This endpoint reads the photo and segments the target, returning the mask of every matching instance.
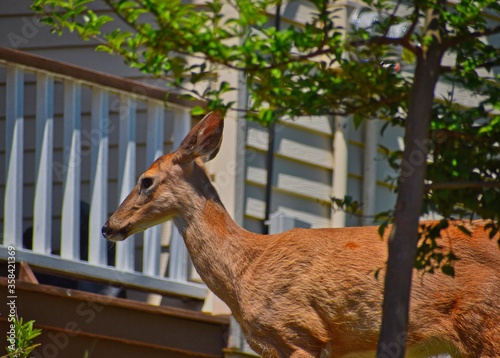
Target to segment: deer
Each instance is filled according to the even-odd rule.
[[[382,239],[375,227],[324,228],[294,229],[279,234],[265,235],[249,232],[237,224],[226,210],[203,164],[215,157],[221,147],[224,119],[220,112],[211,112],[189,132],[176,151],[159,157],[139,178],[137,184],[101,229],[104,237],[117,242],[171,218],[183,237],[194,265],[207,287],[225,302],[240,325],[248,342],[254,351],[264,357],[310,358],[315,357],[374,357],[381,324],[384,268],[387,258],[387,235]],[[407,357],[427,357],[445,352],[454,357],[500,357],[500,252],[493,240],[489,240],[484,221],[478,220],[466,224],[471,236],[452,226],[442,231],[440,244],[446,249],[451,246],[457,257],[454,279],[442,273],[424,274],[414,273],[407,338]],[[391,357],[397,347],[388,345],[386,357]],[[373,274],[380,269],[379,277]]]

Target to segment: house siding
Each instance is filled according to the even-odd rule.
[[[272,212],[280,210],[308,222],[314,227],[332,226],[332,211],[330,199],[333,186],[333,117],[301,117],[291,120],[283,120],[277,128],[273,182]],[[0,37],[0,46],[13,47],[43,56],[119,76],[150,81],[145,75],[125,65],[121,58],[94,51],[92,42],[83,42],[74,34],[66,33],[62,36],[56,36],[49,31],[48,27],[40,24],[29,8],[31,0],[6,0],[6,5],[0,9],[0,25],[10,36]],[[244,198],[239,210],[244,213],[243,226],[254,231],[261,231],[265,205],[264,200],[266,169],[267,131],[257,123],[247,123],[245,134],[244,163],[238,163],[244,169]],[[362,200],[364,129],[349,128],[348,135],[349,160],[348,165],[348,194],[357,200]],[[311,10],[306,2],[300,1],[289,4],[282,9],[284,23],[299,26],[310,16]],[[145,158],[145,140],[144,109],[138,111],[137,125],[138,135],[137,173],[145,169],[144,161],[138,158]],[[377,176],[377,207],[388,207],[393,201],[393,195],[383,183],[383,173]],[[84,88],[82,107],[86,112],[82,117],[82,136],[89,121],[89,97]],[[89,194],[89,178],[85,176],[90,159],[82,161],[82,198]],[[55,161],[62,161],[62,133],[55,132]],[[110,133],[110,158],[117,158],[117,133]],[[91,3],[95,11],[102,13],[110,13],[102,0]],[[55,101],[55,121],[60,120],[62,115],[62,101]],[[362,222],[359,217],[347,215],[346,225],[358,225]],[[116,160],[110,159],[110,181],[116,182],[115,173]],[[111,185],[109,191],[110,203],[116,202],[117,194],[116,185]],[[30,128],[34,113],[33,107],[26,114],[26,128]],[[60,183],[55,182],[54,195],[61,195]],[[25,168],[33,168],[33,160],[27,157]],[[111,113],[111,125],[116,124],[117,113]],[[33,213],[27,211],[25,220],[27,226]],[[27,184],[33,181],[32,174],[26,173]],[[29,198],[25,198],[25,207],[32,207]],[[165,150],[172,150],[168,140],[165,144]],[[56,90],[62,94],[61,86],[56,83]],[[166,125],[166,138],[170,138],[169,129]],[[60,212],[60,207],[54,207],[54,213]],[[57,214],[54,225],[59,225]],[[25,135],[31,135],[27,129]]]
[[[273,179],[272,211],[281,210],[308,222],[314,227],[332,226],[332,209],[330,205],[330,197],[334,187],[333,178],[333,117],[302,117],[282,121],[278,128]],[[127,67],[121,58],[94,51],[94,42],[82,42],[76,34],[65,33],[62,37],[53,35],[47,26],[42,25],[30,9],[31,0],[4,0],[0,9],[0,27],[7,36],[0,37],[0,46],[11,47],[111,74],[130,78],[153,81],[137,70]],[[266,153],[268,136],[266,130],[256,123],[249,123],[244,126],[245,136],[244,154],[240,158],[245,158],[243,163],[238,163],[244,172],[244,199],[239,205],[244,217],[242,224],[250,230],[261,231],[265,205],[264,198],[266,175]],[[364,143],[366,135],[364,125],[357,129],[351,124],[348,129],[348,163],[347,194],[362,202],[363,162]],[[34,134],[31,130],[34,120],[34,101],[26,100],[25,129],[26,154],[24,166],[27,191],[24,199],[25,215],[24,221],[27,226],[32,218],[32,204],[30,196],[34,179]],[[394,207],[395,197],[386,179],[394,174],[379,152],[376,161],[376,211],[385,211]],[[307,2],[297,1],[282,7],[282,21],[287,25],[299,26],[312,14]],[[453,89],[455,98],[467,106],[476,106],[480,99],[472,96],[459,88],[453,88],[453,84],[442,81],[437,86],[436,97],[446,97]],[[402,128],[388,128],[378,139],[378,143],[392,149],[402,149],[400,144],[403,133]],[[137,112],[138,158],[145,157],[145,120],[145,108]],[[54,140],[55,150],[53,159],[57,162],[62,162],[62,132],[55,127]],[[89,90],[83,89],[82,135],[89,121]],[[82,197],[87,197],[89,190],[88,174],[89,160],[82,160]],[[5,108],[5,74],[0,70],[0,108]],[[110,158],[117,158],[117,133],[110,133]],[[110,13],[103,0],[90,3],[96,12]],[[27,74],[26,99],[34,98],[34,87]],[[62,119],[62,100],[55,103],[55,123]],[[361,218],[349,214],[345,221],[348,226],[361,224]],[[117,171],[116,160],[110,160],[110,181],[118,181],[114,176]],[[111,185],[109,190],[110,202],[118,204],[116,186]],[[61,183],[55,178],[54,197],[61,194]],[[56,91],[58,99],[64,97],[61,83],[56,82]],[[144,160],[138,159],[137,173],[141,172],[146,166]],[[166,139],[172,137],[168,119],[165,130]],[[445,64],[454,65],[453,56],[446,55]],[[112,124],[117,122],[117,111],[110,113]],[[0,179],[0,195],[4,195],[3,188],[5,177]],[[339,20],[346,22],[346,12],[339,12]],[[165,141],[165,151],[171,150],[171,140]],[[489,39],[495,44],[500,43],[500,35]],[[4,117],[0,114],[0,130],[4,129]],[[4,168],[6,163],[1,152],[0,165]],[[0,138],[0,149],[5,146],[5,138]],[[60,212],[60,204],[55,204],[54,213]],[[57,228],[59,218],[55,213],[54,220]],[[498,18],[491,17],[488,22],[498,22]],[[110,98],[111,103],[117,98]]]

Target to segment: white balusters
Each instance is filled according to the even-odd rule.
[[[22,203],[23,175],[23,146],[24,124],[24,74],[22,69],[13,66],[7,65],[6,125],[5,129],[6,143],[6,149],[5,153],[6,163],[6,176],[5,191],[4,214],[4,245],[14,245],[20,247],[22,246],[22,236],[23,232],[22,223],[23,218]]]
[[[53,143],[54,109],[54,77],[45,73],[37,73],[36,102],[36,175],[34,203],[33,246],[33,251],[43,254],[51,254],[52,222],[52,197]]]
[[[109,116],[109,95],[107,91],[97,88],[92,88],[91,131],[91,194],[89,228],[89,254],[88,261],[93,264],[102,265],[107,265],[107,244],[101,234],[101,227],[107,218],[108,178]]]
[[[118,187],[119,203],[122,202],[135,185],[136,161],[136,102],[129,96],[123,95],[120,97],[119,118],[119,138]],[[116,268],[123,271],[134,271],[134,259],[135,241],[134,236],[130,236],[127,240],[116,245]]]
[[[0,148],[0,155],[5,156],[5,196],[1,198],[4,206],[3,231],[0,235],[0,255],[4,254],[7,246],[14,245],[21,249],[23,236],[23,219],[28,219],[29,208],[23,208],[23,193],[31,183],[24,183],[23,165],[34,165],[33,223],[25,224],[33,227],[33,251],[19,250],[19,256],[35,265],[53,270],[70,271],[83,277],[94,277],[115,282],[123,280],[132,286],[162,292],[170,292],[200,298],[205,297],[205,286],[189,282],[190,260],[182,238],[174,226],[170,243],[169,265],[170,277],[164,277],[165,262],[161,265],[162,226],[157,226],[145,231],[144,238],[142,272],[135,272],[135,236],[116,244],[116,268],[108,267],[107,242],[102,237],[100,229],[117,203],[108,204],[108,191],[117,190],[119,202],[123,201],[136,184],[137,174],[136,164],[138,159],[149,165],[164,152],[165,109],[162,101],[72,78],[13,64],[0,64],[0,70],[6,74],[6,107],[5,120],[5,148]],[[173,150],[178,146],[191,127],[190,109],[176,109],[174,113]],[[81,200],[90,202],[88,262],[80,262],[81,242]],[[137,117],[141,114],[136,103],[147,104],[147,121],[139,123],[147,127],[146,158],[136,158],[136,151],[142,144],[137,142]],[[30,122],[25,122],[25,85],[29,90],[36,85],[36,98],[35,127],[25,128]],[[35,134],[35,157],[24,157],[24,131]],[[109,95],[120,95],[119,122],[111,122]],[[87,114],[90,109],[91,119],[90,134],[82,137],[82,111]],[[91,107],[82,109],[82,87],[91,89]],[[116,156],[110,147],[110,137],[114,139],[112,130],[118,130],[118,152]],[[108,173],[110,160],[118,161],[118,173]],[[90,138],[90,157],[85,157],[87,146],[82,149],[82,139]],[[90,161],[90,175],[81,175],[83,160],[84,168]],[[62,207],[60,228],[53,225],[58,218],[60,203]],[[64,85],[63,96],[56,98],[60,85]],[[60,249],[60,257],[51,253]],[[63,155],[59,161],[62,141]],[[32,74],[36,75],[36,82],[32,81]],[[121,276],[116,274],[116,270],[123,272]],[[64,105],[61,114],[61,101]],[[85,181],[90,176],[90,183]],[[118,181],[110,180],[110,176]]]
[[[172,235],[170,244],[169,271],[169,277],[176,280],[183,281],[187,281],[189,278],[189,266],[190,264],[188,252],[183,239],[176,227],[172,224]],[[174,150],[178,147],[183,139],[190,130],[191,128],[191,116],[189,110],[176,109],[174,113],[173,145]]]
[[[164,111],[163,104],[159,102],[148,101],[147,126],[147,162],[151,163],[156,159],[163,154],[164,130]],[[160,265],[161,237],[161,226],[156,226],[149,229],[144,232],[143,265],[143,273],[155,276],[160,275],[159,269]]]
[[[65,95],[64,96],[64,164],[63,199],[61,221],[61,257],[72,260],[79,259],[80,245],[80,190],[81,168],[81,85],[74,81],[66,80],[64,84]]]

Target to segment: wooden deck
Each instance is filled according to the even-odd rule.
[[[35,340],[41,345],[32,356],[37,357],[87,357],[91,358],[106,357],[136,358],[141,357],[153,358],[158,357],[180,358],[189,357],[222,357],[227,344],[229,317],[223,316],[213,316],[198,312],[163,306],[155,306],[130,300],[110,297],[79,291],[17,280],[16,284],[15,299],[18,315],[25,320],[36,320],[35,326],[42,329],[42,335]],[[8,311],[7,301],[0,306],[0,332],[8,332]],[[7,297],[7,278],[0,276],[0,285],[3,297]]]

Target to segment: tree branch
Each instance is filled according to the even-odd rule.
[[[418,4],[416,4],[412,15],[412,22],[407,32],[403,37],[399,38],[391,38],[387,37],[387,33],[390,26],[393,22],[392,19],[394,16],[395,10],[391,16],[391,20],[385,32],[382,36],[373,36],[368,39],[364,40],[356,40],[348,43],[350,45],[356,47],[360,46],[375,45],[388,45],[401,46],[407,49],[416,55],[419,51],[419,47],[410,41],[411,37],[415,30],[418,25],[420,8],[419,10]],[[399,3],[395,6],[399,6]]]
[[[480,68],[484,68],[488,69],[488,67],[492,68],[490,67],[500,66],[500,58],[496,58],[496,59],[489,61],[487,61],[483,63],[476,66],[476,69]],[[444,74],[451,73],[460,69],[460,67],[452,66],[441,66],[441,71],[440,69],[441,74]]]
[[[135,24],[130,23],[126,17],[120,12],[118,10],[112,0],[105,0],[105,4],[107,4],[110,8],[111,11],[127,26],[134,31],[138,31],[139,33],[139,30],[134,26]]]
[[[443,46],[446,48],[454,47],[460,45],[473,39],[485,36],[489,36],[500,33],[500,25],[494,27],[485,29],[483,31],[479,31],[466,34],[459,36],[454,36],[449,38],[443,42]]]
[[[356,47],[371,45],[386,45],[401,46],[411,51],[412,53],[417,54],[419,50],[419,47],[409,41],[409,37],[412,35],[409,31],[404,37],[400,38],[391,38],[384,36],[373,36],[366,40],[357,40],[350,42],[349,41],[349,45]]]
[[[389,20],[384,32],[383,36],[386,37],[388,33],[391,26],[394,25],[395,20],[397,11],[398,11],[401,4],[401,0],[398,0],[393,9],[392,8],[392,12],[389,16]]]
[[[416,45],[410,41],[411,37],[418,25],[419,21],[419,17],[420,9],[418,5],[418,2],[415,2],[415,6],[414,11],[412,15],[413,17],[411,25],[408,31],[403,38],[403,42],[406,44],[405,48],[406,48],[416,55],[420,50],[419,51],[420,48]]]
[[[425,186],[427,190],[440,190],[447,189],[451,190],[470,189],[479,189],[496,188],[500,188],[500,182],[493,182],[471,181],[458,181],[456,182],[446,182],[426,184]]]

